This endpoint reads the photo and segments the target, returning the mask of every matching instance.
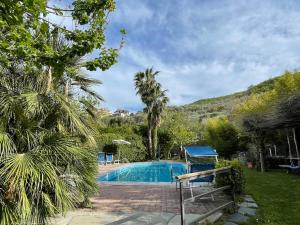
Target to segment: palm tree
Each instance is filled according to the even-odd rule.
[[[49,217],[58,213],[62,213],[86,201],[89,196],[97,190],[95,177],[97,173],[96,166],[97,165],[92,126],[87,120],[87,116],[78,105],[78,101],[70,93],[66,93],[64,80],[68,79],[73,82],[67,84],[71,86],[88,87],[88,84],[95,82],[75,73],[72,75],[65,73],[58,74],[53,69],[49,80],[49,68],[38,68],[29,65],[25,65],[20,62],[15,64],[8,68],[0,68],[0,193],[0,224],[45,224],[49,221]]]
[[[152,117],[152,128],[153,126],[152,135],[152,147],[154,154],[157,152],[157,132],[161,122],[161,117],[164,110],[165,109],[168,102],[168,97],[166,97],[165,92],[167,91],[162,91],[159,89],[158,88],[156,92],[157,96],[153,99],[155,99],[153,106]]]
[[[147,139],[148,143],[147,144],[148,154],[151,159],[155,158],[155,154],[157,149],[157,129],[160,122],[161,114],[167,103],[168,99],[165,95],[166,90],[161,90],[161,86],[156,80],[156,76],[160,73],[157,71],[154,72],[152,68],[144,70],[144,72],[140,72],[135,75],[135,86],[137,90],[137,94],[141,96],[141,100],[145,105],[144,111],[147,113],[147,134],[148,138]]]

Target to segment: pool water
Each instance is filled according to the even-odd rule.
[[[175,176],[181,175],[186,173],[186,168],[187,170],[186,164],[182,163],[174,162],[147,162],[143,163],[133,163],[127,166],[109,172],[105,175],[99,176],[97,180],[100,182],[171,182],[175,181]]]

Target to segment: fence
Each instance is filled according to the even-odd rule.
[[[204,214],[198,218],[197,217],[197,221],[199,220],[203,220],[214,213],[227,207],[235,204],[235,194],[231,185],[227,185],[222,187],[215,188],[207,192],[188,198],[184,199],[183,190],[183,184],[184,182],[188,182],[192,180],[205,177],[210,176],[212,175],[216,177],[219,174],[230,173],[234,173],[233,167],[229,166],[231,167],[226,167],[210,170],[205,171],[197,172],[181,175],[176,177],[176,181],[179,182],[180,196],[180,201],[181,221],[181,225],[185,225],[185,210],[184,205],[186,202],[194,200],[196,198],[201,198],[205,196],[210,195],[217,192],[223,191],[229,189],[231,189],[232,196],[232,200],[225,203]]]

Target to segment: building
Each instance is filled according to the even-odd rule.
[[[122,109],[117,109],[113,114],[113,116],[118,117],[125,117],[130,116],[130,112],[126,110]]]

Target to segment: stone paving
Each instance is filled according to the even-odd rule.
[[[132,225],[149,224],[169,224],[175,225],[180,224],[180,213],[179,190],[176,191],[175,183],[171,184],[117,184],[101,183],[99,193],[91,199],[92,205],[92,209],[81,209],[67,214],[65,217],[57,218],[54,223],[58,225],[101,224],[107,224],[111,225],[122,224]],[[228,201],[228,197],[221,193],[214,195],[214,202],[210,199],[203,199],[190,202],[185,204],[185,211],[187,220],[193,220],[200,215]],[[110,164],[98,166],[99,174],[103,174],[126,164]],[[193,188],[194,195],[207,192],[210,187]],[[184,198],[190,197],[190,189],[184,189]]]
[[[64,217],[56,218],[53,224],[60,225],[78,225],[82,224],[91,225],[95,224],[99,225],[103,224],[111,225],[115,225],[119,224],[126,225],[158,224],[163,225],[180,225],[180,219],[179,191],[176,191],[175,185],[124,185],[102,184],[101,183],[99,195],[91,199],[93,207],[92,209],[82,209],[69,213]],[[187,222],[195,220],[202,214],[229,200],[221,194],[219,195],[214,195],[215,200],[207,199],[197,200],[188,204],[185,204],[186,210],[185,209]],[[198,194],[207,191],[208,187],[204,187],[194,191],[194,194]],[[222,215],[219,212],[217,215],[212,215],[211,222]],[[185,189],[185,198],[189,197],[190,193],[189,189]]]
[[[238,212],[237,212],[229,217],[227,221],[226,221],[224,225],[236,225],[240,223],[247,222],[250,216],[255,216],[256,212],[256,210],[258,207],[254,200],[251,196],[247,195],[246,195],[243,202],[239,204],[239,207]]]
[[[154,212],[159,212],[180,213],[179,191],[176,191],[175,185],[125,185],[105,184],[101,184],[99,195],[94,197],[91,199],[94,210],[98,210],[112,212],[131,212],[135,211]],[[208,199],[197,200],[185,205],[186,209],[186,213],[202,214],[220,205],[228,200],[223,194],[215,194],[215,201]],[[201,188],[195,188],[193,192],[195,195],[206,192],[210,187],[203,187]],[[184,190],[185,198],[190,197],[190,189]]]
[[[54,219],[51,221],[53,225],[180,225],[180,215],[171,213],[144,212],[126,213],[119,213],[103,212],[99,211],[91,213],[83,212],[79,210],[75,212],[68,212],[67,216]],[[186,214],[186,225],[193,221],[200,216],[196,214]],[[212,223],[221,217],[221,213],[208,217],[206,221]]]
[[[174,184],[156,184],[152,185],[146,184],[124,184],[120,185],[114,184],[101,183],[99,194],[91,199],[94,210],[98,210],[112,212],[131,212],[135,211],[154,212],[159,212],[180,213],[179,190],[177,192]],[[192,202],[186,205],[186,213],[191,213],[202,214],[212,209],[228,200],[222,193],[216,194],[215,202],[210,199]],[[117,168],[121,166],[125,166],[127,164],[110,164],[106,165],[99,165],[98,170],[100,175],[109,171]],[[206,192],[210,187],[193,188],[194,195]],[[185,198],[190,197],[190,189],[184,189]]]

